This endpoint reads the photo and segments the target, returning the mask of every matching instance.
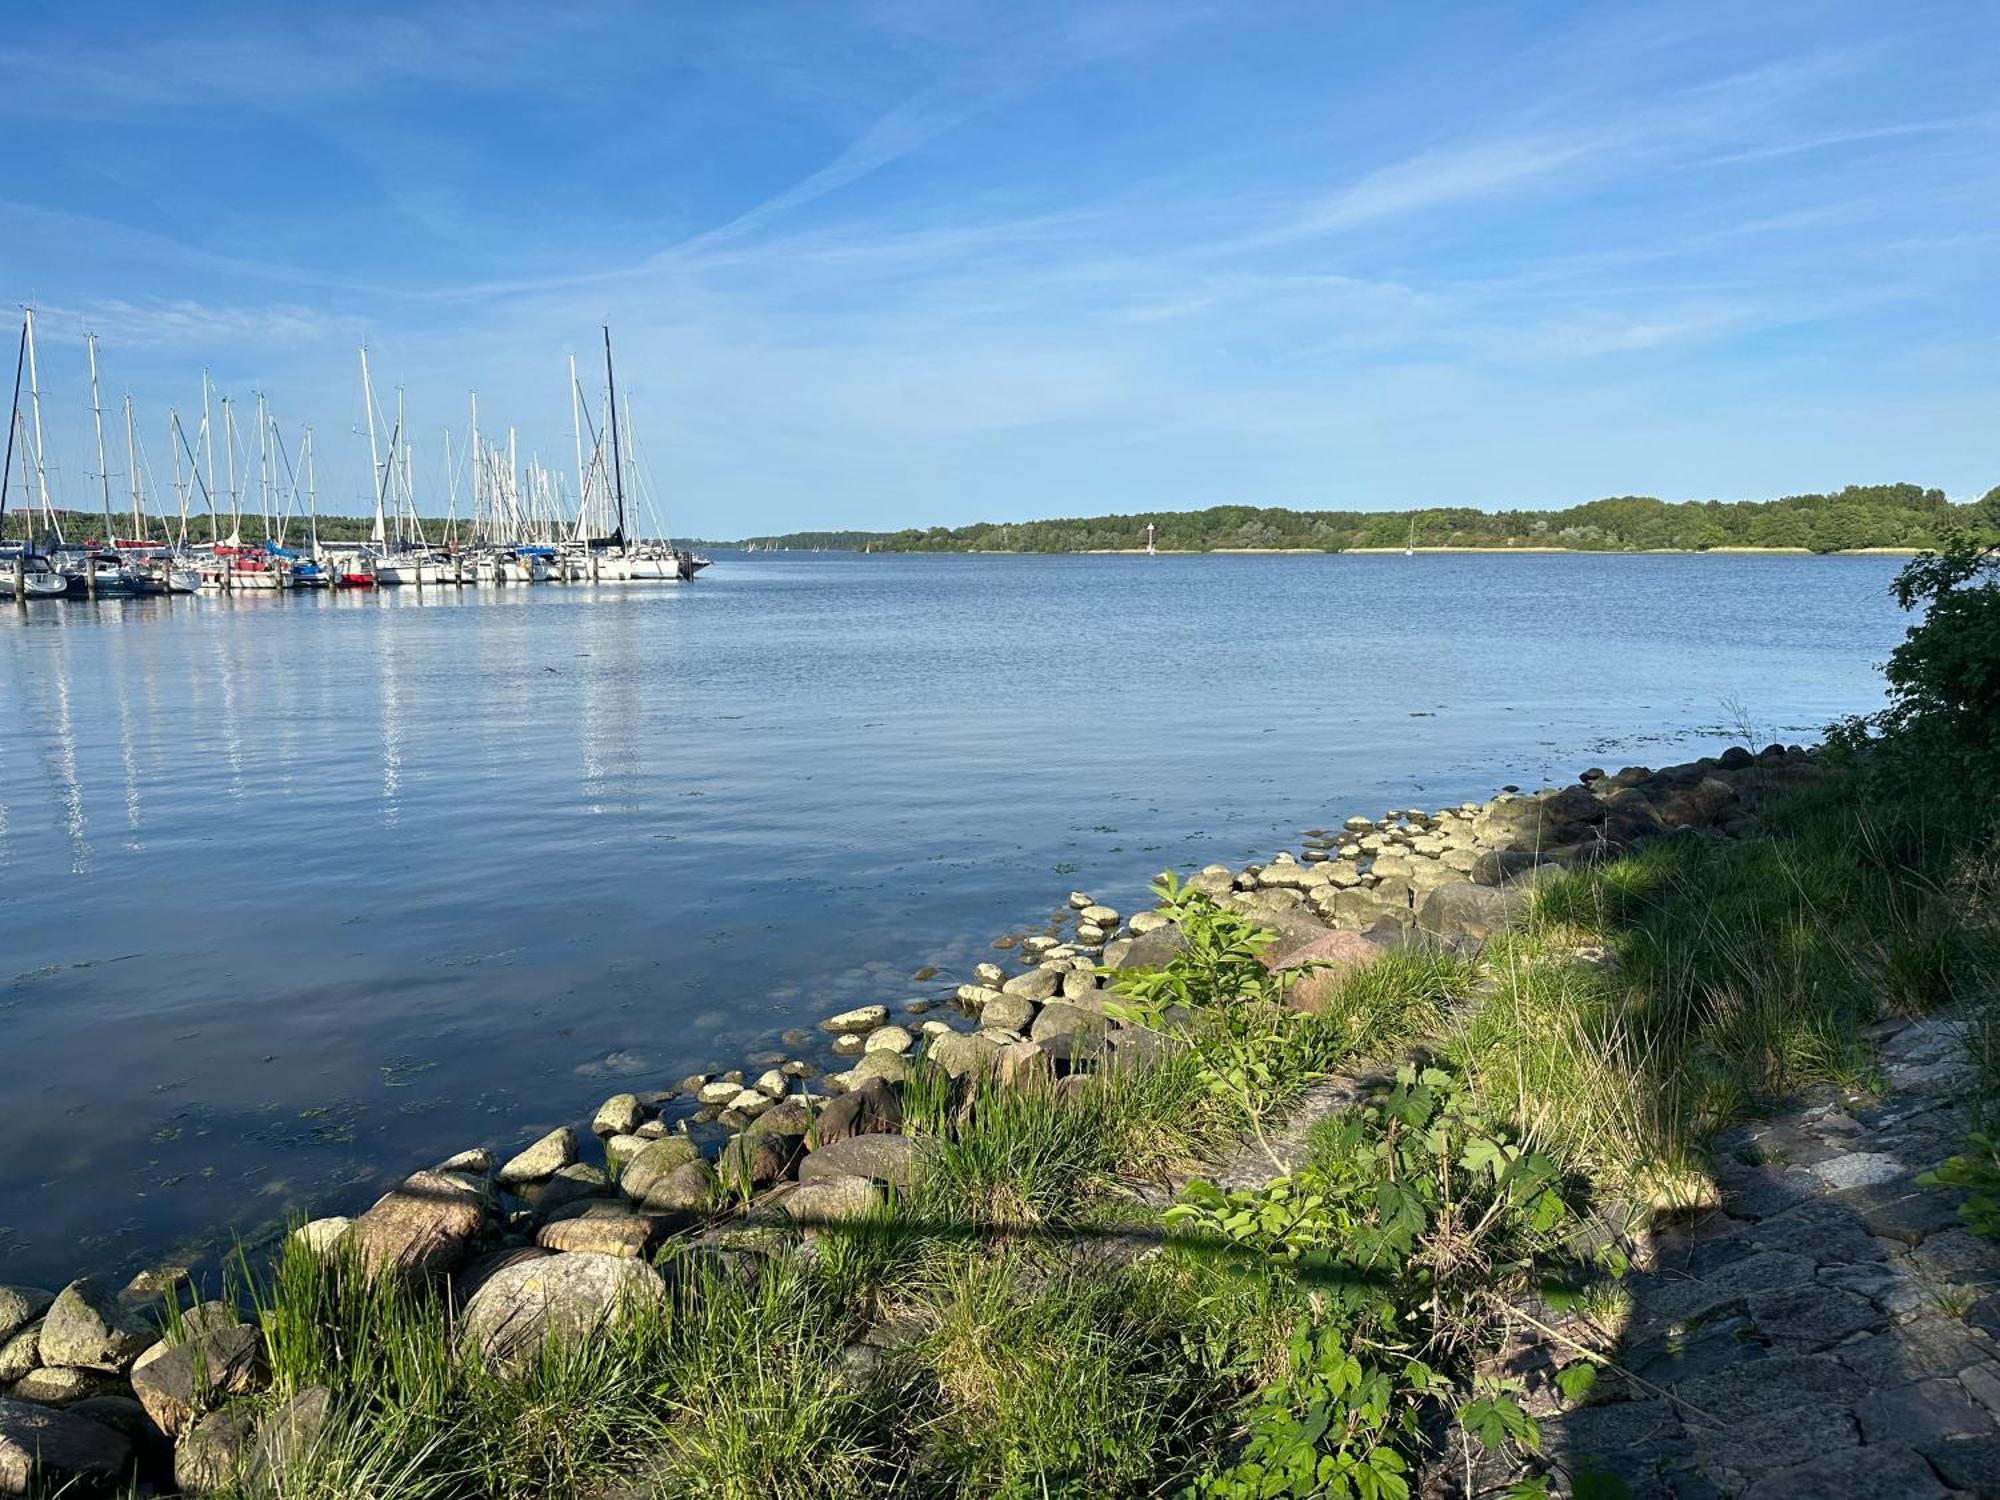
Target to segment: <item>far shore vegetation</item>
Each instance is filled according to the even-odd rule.
[[[1227,505],[1192,511],[1168,511],[877,533],[820,531],[750,540],[761,546],[870,548],[877,552],[976,552],[1065,553],[1132,550],[1145,547],[1150,523],[1159,551],[1328,551],[1433,548],[1644,552],[1749,548],[1827,553],[1871,549],[1922,550],[1940,546],[1957,526],[2000,526],[2000,486],[1972,505],[1953,504],[1940,489],[1899,483],[1848,487],[1834,493],[1793,495],[1766,501],[1668,501],[1642,496],[1607,498],[1563,509],[1488,511],[1461,506],[1382,512],[1330,511]]]
[[[696,547],[754,546],[760,549],[1052,554],[1143,550],[1150,522],[1157,550],[1172,552],[1324,552],[1420,549],[1608,552],[1765,550],[1820,553],[1874,550],[1913,552],[1940,547],[1957,527],[2000,527],[2000,485],[1972,504],[1953,504],[1940,489],[1898,482],[1755,501],[1668,501],[1642,496],[1606,498],[1563,509],[1488,511],[1463,506],[1375,512],[1301,510],[1247,505],[895,531],[813,530],[735,539],[678,539]],[[367,517],[320,515],[315,526],[323,542],[356,542],[369,538],[374,523]],[[58,511],[63,536],[73,542],[100,539],[105,527],[98,511]],[[198,545],[230,535],[231,521],[203,511],[188,516],[187,538]],[[44,532],[38,514],[15,507],[0,522],[0,539],[18,540]],[[433,544],[465,532],[469,522],[427,515],[422,523]],[[262,542],[272,529],[261,515],[244,514],[237,530],[246,543]],[[308,519],[294,515],[275,529],[286,544],[297,547],[308,537]],[[148,527],[155,540],[165,535],[157,515]]]

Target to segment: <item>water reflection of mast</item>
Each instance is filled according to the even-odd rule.
[[[382,791],[385,823],[393,827],[399,820],[399,797],[403,750],[403,728],[397,682],[395,654],[391,646],[387,612],[379,610],[375,617],[380,663],[378,674],[381,708],[383,760]]]
[[[75,728],[71,711],[68,651],[68,629],[59,625],[56,637],[56,668],[52,675],[55,694],[55,751],[50,767],[58,786],[58,801],[62,811],[64,828],[72,846],[71,873],[87,873],[92,863],[91,850],[86,835],[84,796],[79,773]]]
[[[128,828],[127,849],[135,851],[144,846],[136,836],[141,823],[141,802],[133,716],[128,685],[132,674],[126,661],[127,653],[126,630],[121,628],[113,632],[115,660],[112,667],[118,711],[120,756],[124,779],[124,801]]]

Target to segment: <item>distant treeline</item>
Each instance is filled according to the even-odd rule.
[[[1487,511],[1458,507],[1388,512],[1310,511],[1230,505],[1189,512],[1159,512],[878,533],[825,532],[757,539],[760,545],[872,547],[879,551],[1056,553],[1141,548],[1150,522],[1163,550],[1400,548],[1406,545],[1508,548],[1551,547],[1588,551],[1701,550],[1736,546],[1803,549],[1824,553],[1871,547],[1932,548],[1952,526],[1973,523],[2000,529],[2000,486],[1972,506],[1953,505],[1941,490],[1905,484],[1847,487],[1833,494],[1799,494],[1765,502],[1669,501],[1639,496],[1607,498],[1556,511]]]
[[[1505,548],[1551,547],[1587,551],[1703,550],[1737,546],[1804,549],[1824,553],[1872,547],[1931,548],[1954,526],[1976,525],[2000,531],[2000,486],[1972,505],[1953,505],[1940,490],[1905,483],[1847,487],[1835,493],[1794,495],[1768,501],[1667,501],[1639,496],[1607,498],[1556,511],[1488,511],[1459,507],[1387,512],[1311,511],[1243,506],[883,532],[852,530],[807,531],[729,541],[689,539],[686,545],[914,552],[1076,552],[1143,548],[1149,523],[1162,550],[1285,549],[1324,550],[1447,546]],[[362,541],[372,532],[372,517],[320,516],[317,533],[325,541]],[[104,528],[98,511],[59,511],[64,536],[73,541],[99,538]],[[42,530],[39,515],[9,508],[0,535],[14,540]],[[188,519],[191,540],[210,540],[210,520],[205,512]],[[264,539],[264,519],[245,515],[241,530],[245,542]],[[284,527],[286,541],[296,544],[308,536],[307,522],[295,516]],[[431,516],[423,522],[428,539],[442,540],[447,522]]]

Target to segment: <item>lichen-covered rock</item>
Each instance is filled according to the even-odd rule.
[[[70,1483],[108,1483],[120,1477],[131,1454],[131,1441],[121,1433],[84,1417],[29,1402],[0,1398],[0,1496],[25,1496],[42,1487],[53,1492]]]
[[[44,1365],[30,1371],[12,1384],[9,1394],[16,1398],[54,1407],[68,1407],[84,1400],[112,1393],[121,1388],[121,1383],[115,1375],[104,1370],[71,1366]]]
[[[13,1337],[0,1346],[0,1385],[6,1385],[18,1380],[40,1365],[39,1344],[42,1323],[37,1320],[20,1329]]]
[[[579,1253],[557,1255],[511,1267],[491,1277],[462,1311],[458,1334],[462,1345],[490,1364],[505,1364],[526,1356],[548,1339],[581,1340],[615,1320],[663,1303],[667,1291],[658,1274],[640,1260],[615,1255]]]
[[[683,1137],[668,1137],[648,1143],[626,1161],[619,1175],[618,1187],[626,1197],[641,1203],[677,1169],[699,1160],[700,1152],[693,1142]]]
[[[496,1181],[503,1187],[518,1187],[550,1178],[562,1169],[577,1162],[577,1139],[574,1131],[566,1125],[549,1132],[503,1165],[496,1174]]]
[[[89,1277],[74,1281],[57,1296],[44,1315],[38,1352],[42,1365],[72,1366],[118,1372],[128,1368],[135,1357],[158,1340],[157,1330],[117,1300],[109,1288]]]
[[[922,1171],[924,1151],[917,1138],[901,1135],[872,1134],[851,1137],[814,1150],[799,1166],[799,1181],[807,1184],[841,1176],[857,1176],[890,1184],[904,1190],[913,1186]]]
[[[855,1175],[829,1175],[793,1189],[779,1200],[779,1208],[794,1221],[806,1225],[835,1223],[865,1218],[879,1210],[883,1202],[883,1194],[868,1177]]]
[[[593,1118],[591,1128],[594,1135],[605,1137],[628,1134],[635,1130],[644,1119],[645,1113],[636,1095],[629,1093],[619,1093],[608,1098],[600,1105]]]
[[[0,1286],[0,1346],[4,1346],[21,1330],[44,1315],[55,1299],[55,1294],[39,1288],[19,1286]]]
[[[257,1431],[252,1413],[240,1407],[227,1407],[203,1417],[182,1434],[176,1446],[173,1469],[176,1486],[191,1494],[209,1494],[232,1483],[245,1468],[248,1451]]]
[[[412,1281],[449,1273],[464,1261],[485,1225],[486,1197],[454,1175],[419,1171],[386,1194],[353,1222],[349,1233],[362,1266],[369,1275],[393,1275]]]
[[[537,1230],[536,1243],[543,1248],[560,1253],[594,1253],[645,1259],[659,1239],[663,1223],[655,1216],[637,1213],[620,1203],[592,1202],[573,1205]]]

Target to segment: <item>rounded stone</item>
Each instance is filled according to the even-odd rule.
[[[465,1306],[458,1325],[461,1344],[490,1364],[507,1364],[531,1354],[546,1340],[581,1341],[610,1323],[664,1303],[666,1292],[659,1275],[639,1260],[620,1255],[580,1252],[543,1257],[504,1268],[493,1274]]]
[[[577,1138],[574,1130],[566,1125],[549,1132],[525,1150],[506,1162],[499,1170],[496,1179],[502,1187],[514,1187],[548,1178],[577,1161]]]

